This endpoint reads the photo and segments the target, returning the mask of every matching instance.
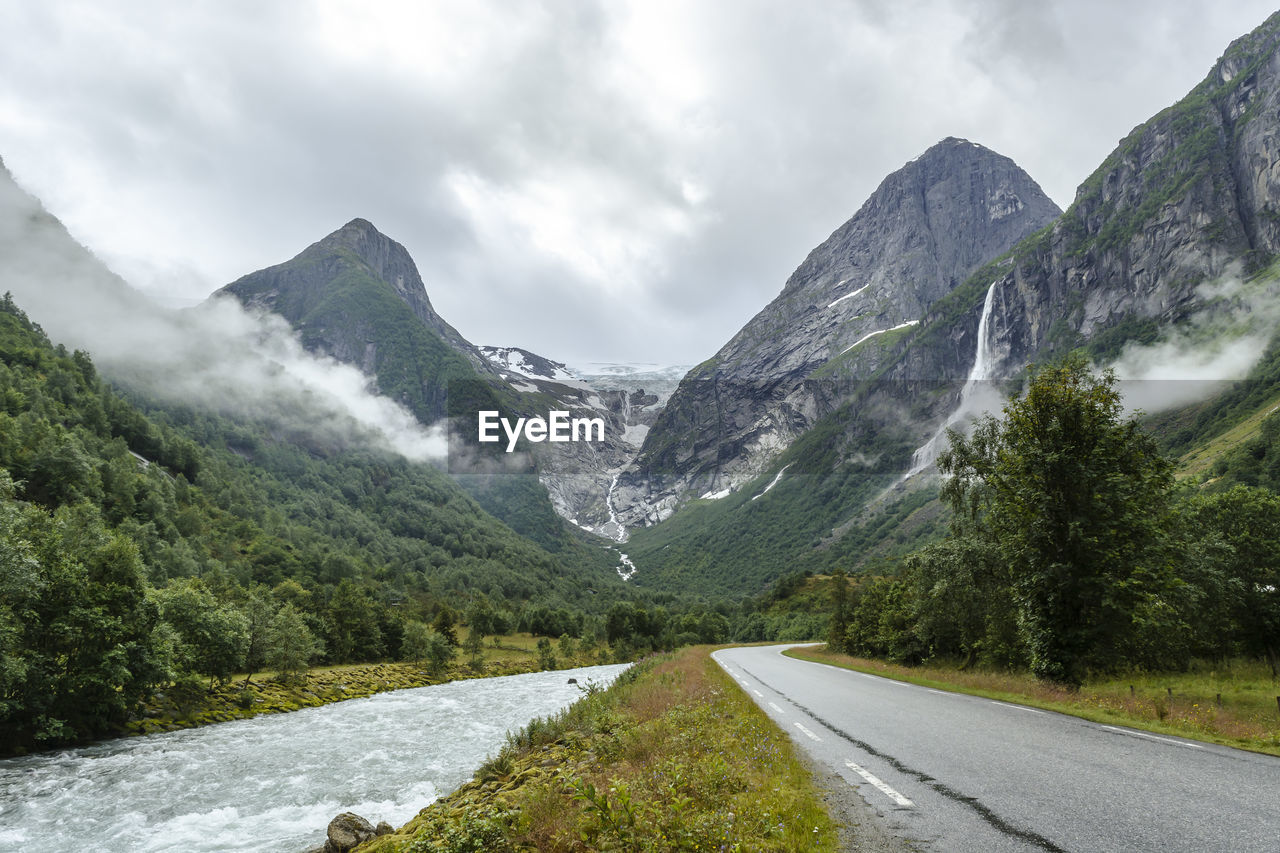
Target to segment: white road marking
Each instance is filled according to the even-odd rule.
[[[926,688],[930,692],[935,694],[940,695],[948,696],[955,695],[947,691],[938,690],[936,689]]]
[[[1151,740],[1194,749],[1204,749],[1201,745],[1139,732],[1106,725],[1100,725],[1101,728],[1122,734]]]
[[[995,704],[1014,709],[1039,714],[1043,714],[1046,713],[1040,710],[995,700],[990,700]]]
[[[822,739],[802,724],[798,722],[795,724],[798,729],[809,738],[817,742],[821,742]]]
[[[786,713],[779,706],[772,702],[768,702],[769,706],[778,713],[782,714]]]
[[[764,698],[763,694],[759,691],[753,688],[752,691],[756,696],[760,698]]]
[[[853,762],[846,762],[847,766],[875,787],[883,792],[892,800],[899,805],[905,807],[913,807],[913,802],[865,769]]]

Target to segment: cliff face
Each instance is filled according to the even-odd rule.
[[[1019,245],[1009,257],[957,291],[949,302],[940,302],[901,349],[888,376],[956,378],[955,359],[966,350],[971,354],[985,288],[994,283],[996,296],[989,330],[1001,359],[998,372],[1008,375],[1028,362],[1106,337],[1122,342],[1130,328],[1162,328],[1187,316],[1202,304],[1196,289],[1222,278],[1251,272],[1270,262],[1280,250],[1280,15],[1274,16],[1252,33],[1233,42],[1202,83],[1183,99],[1133,130],[1079,189],[1074,203],[1050,228]]]
[[[694,503],[674,521],[637,533],[629,550],[639,569],[638,580],[658,586],[707,582],[754,585],[799,569],[855,566],[893,547],[875,527],[912,482],[901,479],[918,464],[939,428],[958,412],[967,377],[989,381],[996,401],[1028,363],[1041,362],[1081,346],[1105,363],[1132,340],[1154,341],[1223,306],[1210,285],[1272,266],[1280,256],[1280,13],[1230,46],[1201,84],[1177,103],[1135,128],[1081,186],[1071,207],[1047,227],[1031,234],[927,306],[917,324],[865,340],[813,370],[802,384],[819,403],[819,416],[756,481],[759,489],[777,481],[772,491],[733,496],[714,508]],[[922,498],[900,501],[917,523],[928,524]],[[712,363],[701,373],[709,387],[718,380]],[[681,461],[697,462],[686,449]]]
[[[614,500],[626,525],[653,523],[667,517],[686,496],[732,490],[758,474],[819,416],[838,404],[842,392],[828,385],[837,376],[847,380],[868,375],[882,364],[886,344],[919,321],[933,303],[950,292],[975,269],[1058,216],[1059,211],[1028,175],[1009,159],[963,139],[948,138],[888,177],[855,215],[812,252],[788,280],[781,293],[710,360],[691,371],[655,423],[636,462],[620,477]]]

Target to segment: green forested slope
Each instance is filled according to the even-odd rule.
[[[493,519],[441,472],[388,454],[274,437],[268,428],[177,407],[145,410],[103,383],[87,354],[56,347],[7,296],[0,303],[0,709],[0,751],[61,743],[106,731],[119,723],[139,697],[154,686],[199,675],[216,678],[267,662],[271,635],[282,619],[318,641],[316,660],[353,661],[397,656],[406,623],[431,620],[441,612],[486,604],[508,622],[555,634],[587,630],[584,617],[633,596],[613,571],[617,556],[585,538],[568,540],[554,556]]]

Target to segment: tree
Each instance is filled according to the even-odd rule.
[[[244,667],[246,672],[245,685],[249,684],[253,674],[263,668],[266,662],[267,650],[273,622],[277,614],[274,607],[269,590],[265,586],[257,585],[249,590],[248,595],[241,608],[246,619],[247,635],[244,659]]]
[[[457,615],[453,609],[445,605],[440,609],[435,618],[432,626],[433,630],[445,639],[449,645],[456,648],[459,644],[456,633]]]
[[[475,673],[482,673],[484,669],[483,642],[483,636],[473,625],[462,647],[469,657],[468,664]]]
[[[1210,632],[1230,639],[1243,653],[1266,657],[1274,677],[1280,670],[1280,497],[1265,489],[1236,486],[1226,492],[1196,499],[1191,505],[1187,527],[1219,538],[1216,578],[1224,588],[1222,592],[1209,598],[1209,604],[1220,604],[1223,612],[1207,614],[1199,622]]]
[[[182,579],[154,593],[163,620],[174,628],[181,640],[178,658],[180,668],[209,676],[212,682],[226,681],[243,665],[245,652],[249,639],[249,621],[237,608],[219,604],[216,598],[199,579]]]
[[[539,667],[543,670],[556,670],[558,662],[553,652],[553,647],[551,641],[548,637],[540,637],[537,643],[537,649],[539,660]]]
[[[327,610],[328,632],[333,659],[343,662],[378,659],[383,653],[384,647],[377,605],[367,590],[349,578],[344,578],[335,589]]]
[[[152,648],[152,633],[156,623],[156,609],[146,597],[139,551],[128,539],[106,530],[96,509],[84,503],[58,508],[52,515],[33,505],[22,506],[10,500],[14,489],[6,472],[0,468],[0,752],[40,746],[47,747],[104,733],[124,722],[163,674]]]
[[[1117,663],[1135,610],[1147,595],[1157,594],[1160,574],[1150,562],[1160,542],[1172,480],[1171,464],[1160,456],[1153,441],[1140,430],[1135,418],[1124,419],[1113,373],[1092,374],[1083,356],[1075,353],[1057,364],[1031,371],[1027,395],[1006,405],[1004,421],[984,417],[970,440],[951,431],[951,447],[938,462],[947,479],[942,490],[962,524],[970,524],[995,547],[1010,573],[1018,622],[1033,672],[1042,679],[1078,686],[1089,669],[1109,669]]]
[[[1011,583],[1004,563],[990,544],[974,536],[958,535],[920,550],[905,559],[903,579],[913,586],[914,631],[930,657],[960,657],[962,670],[977,662],[999,666],[1025,664],[1017,632],[1017,622],[1010,593]]]
[[[833,573],[831,589],[831,595],[833,610],[828,639],[828,645],[831,650],[837,652],[847,651],[845,645],[846,641],[845,636],[848,625],[848,608],[849,592],[847,578],[843,571],[838,570]]]
[[[311,661],[323,653],[323,645],[309,629],[302,615],[292,604],[287,602],[281,606],[272,619],[264,637],[264,659],[267,666],[276,670],[278,679],[284,682],[297,681],[308,669]]]
[[[416,621],[407,621],[404,627],[404,636],[401,648],[402,655],[405,659],[415,661],[426,661],[431,672],[438,675],[444,672],[456,655],[456,650],[445,637],[424,623]]]

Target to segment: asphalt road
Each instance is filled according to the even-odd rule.
[[[1060,714],[903,683],[782,656],[783,646],[725,649],[712,656],[774,720],[816,760],[834,770],[876,808],[892,833],[927,850],[952,851],[1261,851],[1280,852],[1280,758],[1095,723]]]

